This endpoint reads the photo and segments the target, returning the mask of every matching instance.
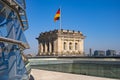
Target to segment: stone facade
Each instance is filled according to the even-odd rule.
[[[62,30],[55,30],[47,32],[41,33],[40,34],[38,38],[35,39],[37,39],[39,44],[39,48],[38,55],[83,55],[84,51],[84,41],[85,37],[80,31],[76,31],[72,30],[74,31],[69,30],[65,30],[61,29]]]

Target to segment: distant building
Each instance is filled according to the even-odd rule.
[[[116,55],[116,51],[114,50],[107,50],[106,52],[106,56],[112,56]]]
[[[90,47],[89,52],[90,53],[89,56],[92,56],[92,49]]]
[[[94,56],[105,56],[105,51],[101,50],[95,50],[94,52]]]
[[[60,29],[62,30],[55,30],[47,32],[41,33],[38,38],[35,38],[38,40],[39,46],[38,55],[83,55],[84,51],[84,41],[85,37],[81,32],[77,31],[66,30]]]

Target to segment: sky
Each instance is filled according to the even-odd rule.
[[[61,21],[62,29],[69,30],[81,31],[82,32],[84,36],[86,36],[84,43],[84,49],[86,53],[88,53],[90,48],[94,51],[95,50],[103,50],[105,51],[109,49],[120,51],[120,0],[26,0],[26,12],[28,20],[29,25],[29,29],[25,31],[25,35],[29,44],[31,48],[26,50],[25,49],[25,53],[33,54],[37,54],[38,52],[38,41],[34,38],[37,38],[41,32],[49,31],[52,30],[56,29],[60,29],[59,25],[60,23],[60,21],[54,22],[54,17],[58,9],[61,7]]]

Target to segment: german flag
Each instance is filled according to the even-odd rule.
[[[55,23],[57,19],[58,21],[60,17],[60,8],[59,8],[54,17],[54,18]]]

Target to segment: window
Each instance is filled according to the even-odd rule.
[[[69,50],[72,50],[72,43],[70,41],[69,46]]]
[[[64,50],[66,50],[66,42],[64,42]]]
[[[75,44],[75,50],[79,49],[78,48],[78,44],[76,42]]]

